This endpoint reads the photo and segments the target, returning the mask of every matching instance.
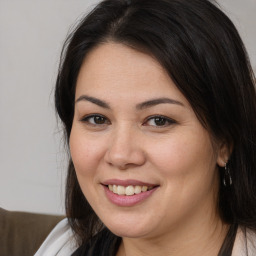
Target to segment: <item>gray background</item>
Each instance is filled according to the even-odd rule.
[[[66,171],[66,156],[60,131],[61,127],[57,125],[53,102],[53,90],[61,47],[69,29],[87,12],[99,1],[92,0],[10,0],[0,0],[0,123],[0,207],[12,210],[20,210],[47,213],[64,213],[64,179]],[[220,4],[236,25],[245,43],[255,71],[256,63],[256,32],[255,28],[256,22],[256,0],[219,0]]]

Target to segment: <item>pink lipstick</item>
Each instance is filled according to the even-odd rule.
[[[105,181],[102,183],[107,199],[108,197],[109,201],[116,205],[126,207],[133,206],[145,200],[151,196],[157,189],[160,186],[155,184],[142,182],[137,180],[124,180],[112,179],[110,180]]]

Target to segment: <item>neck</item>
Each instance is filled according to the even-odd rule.
[[[219,218],[215,218],[210,221],[202,220],[196,223],[198,224],[194,226],[189,225],[184,229],[184,222],[181,227],[177,227],[171,232],[167,234],[163,234],[162,236],[142,238],[123,238],[122,242],[118,251],[117,256],[157,256],[161,255],[172,256],[195,256],[202,255],[213,256],[217,256],[220,249],[227,234],[229,226],[225,224]]]

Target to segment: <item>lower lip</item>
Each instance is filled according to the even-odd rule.
[[[148,198],[155,192],[158,187],[156,187],[148,191],[137,194],[131,195],[132,196],[120,195],[116,194],[109,190],[108,187],[104,186],[103,186],[107,197],[112,203],[118,206],[126,207],[133,206],[141,202],[142,202]]]

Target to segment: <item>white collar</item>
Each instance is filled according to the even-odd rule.
[[[255,256],[256,254],[256,234],[249,229],[245,229],[239,228],[238,229],[234,245],[233,247],[232,256]]]

